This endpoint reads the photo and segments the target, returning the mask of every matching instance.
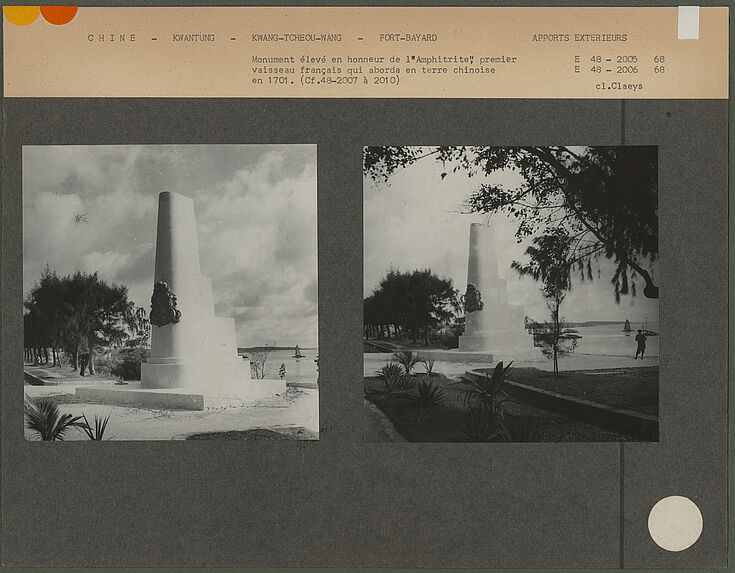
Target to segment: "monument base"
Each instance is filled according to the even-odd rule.
[[[540,353],[533,345],[533,337],[524,331],[498,331],[494,332],[477,332],[463,334],[459,339],[459,352],[478,352],[483,351],[492,353],[496,360],[527,360],[541,357]]]
[[[493,363],[494,359],[493,353],[485,352],[476,352],[460,351],[461,350],[417,350],[418,357],[428,360],[451,362],[474,363],[485,363],[489,364]]]
[[[248,403],[286,392],[286,383],[281,380],[249,380],[239,383],[222,386],[214,390],[210,388],[183,387],[177,388],[143,388],[140,382],[134,382],[123,385],[109,385],[76,387],[76,395],[82,399],[92,402],[112,405],[171,410],[202,410],[244,406]]]
[[[213,357],[209,359],[193,361],[179,360],[175,358],[165,359],[151,359],[141,365],[141,387],[146,388],[171,388],[192,387],[201,388],[207,393],[211,390],[219,393],[219,386],[223,385],[227,387],[246,383],[251,380],[250,361],[235,357],[227,360],[220,357]]]

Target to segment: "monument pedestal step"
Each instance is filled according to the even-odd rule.
[[[89,386],[76,388],[76,395],[84,400],[111,405],[170,410],[201,410],[243,406],[250,402],[284,393],[287,385],[281,380],[251,380],[219,388],[215,391],[191,387],[169,388],[142,388],[140,382],[134,382],[124,385]]]
[[[537,349],[520,349],[501,349],[490,352],[482,351],[471,351],[454,349],[450,350],[418,350],[417,353],[419,357],[429,360],[452,362],[477,363],[485,363],[489,364],[501,361],[505,362],[516,361],[538,361],[544,358],[541,352]]]
[[[510,357],[517,360],[534,358],[539,356],[538,350],[534,348],[532,336],[523,331],[499,331],[495,332],[464,333],[459,339],[459,350],[463,352],[473,352],[490,351],[498,359],[506,359]]]
[[[417,353],[419,357],[428,360],[452,362],[494,363],[494,358],[493,353],[485,352],[475,352],[455,350],[418,350]]]
[[[141,383],[143,388],[204,388],[206,393],[210,388],[215,392],[219,392],[218,388],[220,381],[224,381],[226,387],[249,383],[251,376],[250,362],[236,357],[226,360],[216,357],[209,358],[189,361],[156,362],[157,358],[152,358],[147,362],[141,364]]]

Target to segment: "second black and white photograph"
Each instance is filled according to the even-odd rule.
[[[658,243],[658,162],[656,146],[568,146],[512,147],[449,146],[441,147],[368,147],[364,149],[364,347],[365,439],[369,441],[474,442],[658,441],[659,392]]]

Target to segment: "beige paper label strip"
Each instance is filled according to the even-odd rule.
[[[600,8],[303,8],[299,7],[127,8],[80,7],[72,22],[56,26],[40,19],[21,27],[4,19],[4,84],[6,97],[132,97],[463,98],[587,98],[591,99],[654,98],[722,99],[728,97],[728,8],[704,7],[699,10],[698,39],[680,39],[677,7]]]

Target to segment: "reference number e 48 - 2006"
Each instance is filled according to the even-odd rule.
[[[655,55],[650,58],[642,58],[636,55],[615,55],[611,56],[599,55],[586,56],[579,55],[575,55],[573,61],[573,70],[575,74],[580,74],[586,72],[597,74],[638,74],[642,71],[646,72],[650,71],[655,74],[666,74],[666,55]]]

